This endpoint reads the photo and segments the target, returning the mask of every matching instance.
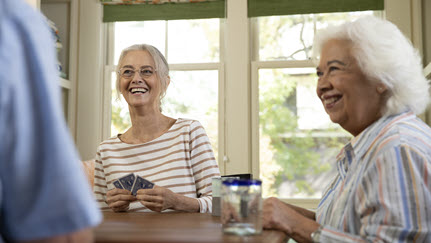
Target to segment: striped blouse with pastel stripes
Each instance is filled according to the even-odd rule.
[[[113,181],[128,174],[133,173],[142,177],[152,182],[158,186],[164,187],[176,193],[198,200],[201,213],[211,212],[212,206],[212,178],[220,176],[219,168],[214,157],[211,145],[204,129],[198,121],[179,118],[168,131],[159,137],[149,142],[141,144],[128,144],[121,141],[118,136],[106,140],[99,145],[96,156],[94,186],[94,193],[101,209],[105,210],[109,208],[105,201],[107,191],[114,188]],[[151,211],[136,200],[130,204],[129,211],[137,211],[142,212]]]
[[[383,117],[370,126],[346,145],[337,157],[337,164],[338,174],[323,196],[316,212],[317,222],[323,225],[320,242],[431,242],[431,129],[411,112],[405,112],[397,115]]]

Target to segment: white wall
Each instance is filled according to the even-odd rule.
[[[103,59],[102,17],[102,6],[98,0],[80,0],[79,9],[79,18],[78,59],[77,91],[76,114],[76,143],[82,159],[86,160],[94,158],[97,146],[102,141],[102,102],[103,78],[102,74],[104,57]]]

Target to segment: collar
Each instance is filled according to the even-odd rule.
[[[393,125],[402,121],[411,119],[415,117],[415,114],[411,111],[406,111],[398,114],[385,116],[376,121],[355,137],[351,139],[349,143],[346,144],[337,156],[337,164],[338,170],[341,176],[344,177],[351,166],[352,162],[361,160],[375,143],[377,142],[379,138],[383,136]]]

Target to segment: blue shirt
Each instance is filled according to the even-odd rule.
[[[383,117],[370,126],[346,145],[339,155],[337,163],[338,175],[323,196],[316,213],[317,222],[323,226],[320,242],[431,242],[431,129],[411,112],[405,112],[397,115]]]
[[[49,29],[42,15],[21,0],[0,0],[0,211],[0,235],[9,240],[27,240],[48,237],[75,231],[98,224],[101,220],[101,214],[98,210],[85,175],[81,167],[80,161],[62,114],[61,107],[59,80],[53,39]]]

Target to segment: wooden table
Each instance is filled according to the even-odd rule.
[[[180,213],[176,212],[172,213],[116,213],[107,211],[103,212],[104,218],[103,222],[95,229],[95,243],[129,242],[127,243],[144,242],[158,243],[179,242],[189,243],[198,242],[263,242],[267,243],[276,242],[286,242],[287,236],[283,233],[278,231],[264,230],[260,235],[250,236],[240,236],[223,234],[220,221],[220,217],[212,216],[211,214],[191,213]]]

